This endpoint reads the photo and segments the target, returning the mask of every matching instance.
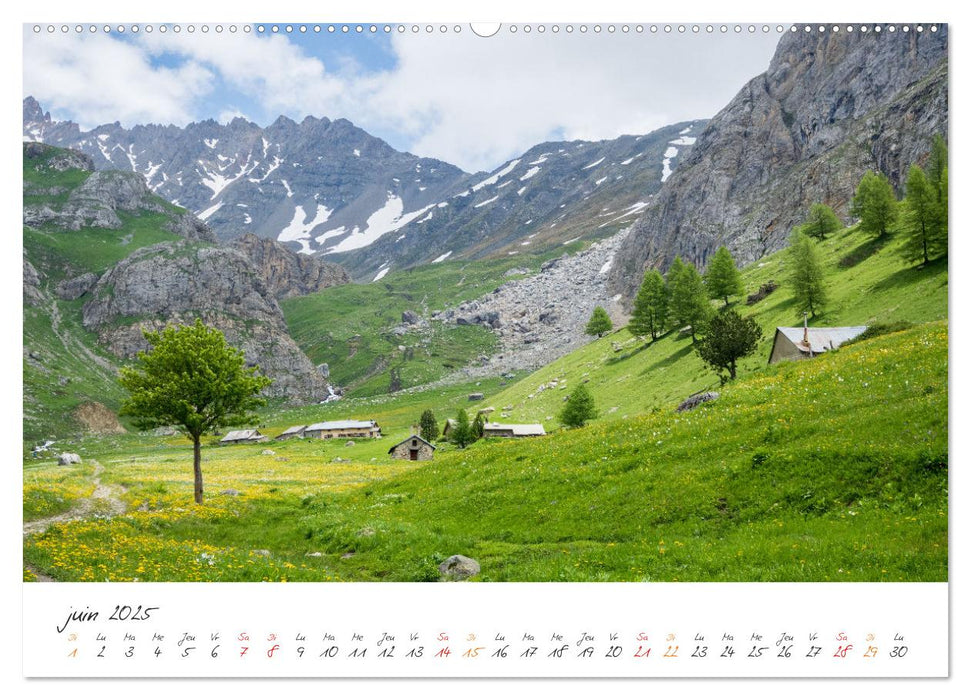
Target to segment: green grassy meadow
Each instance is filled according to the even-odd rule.
[[[80,323],[82,301],[62,301],[49,294],[60,280],[89,271],[101,272],[140,246],[176,238],[160,229],[165,215],[145,214],[127,219],[122,231],[24,231],[24,250],[43,277],[45,306],[24,309],[24,382],[31,390],[24,404],[24,520],[45,525],[24,536],[25,580],[41,575],[60,581],[437,581],[439,563],[454,553],[474,557],[482,566],[480,581],[945,581],[948,562],[948,260],[913,268],[902,261],[898,237],[874,241],[850,227],[821,243],[830,300],[813,325],[908,324],[912,327],[846,346],[810,361],[766,366],[775,327],[803,321],[785,285],[751,307],[736,299],[739,312],[754,317],[765,333],[757,352],[740,363],[738,380],[724,386],[675,331],[650,344],[621,328],[530,374],[419,388],[466,367],[498,346],[488,329],[437,324],[394,333],[405,309],[425,315],[494,290],[513,266],[535,272],[543,256],[444,263],[391,273],[377,283],[337,287],[281,303],[291,334],[314,362],[329,362],[333,381],[351,389],[341,402],[301,407],[270,405],[260,412],[258,428],[270,438],[292,425],[339,418],[376,419],[385,433],[379,440],[297,440],[225,447],[211,436],[202,450],[206,505],[192,506],[191,448],[186,438],[134,432],[113,436],[80,435],[70,413],[84,399],[117,408],[123,398],[115,380],[115,366]],[[440,442],[433,462],[396,462],[386,454],[430,408],[439,420],[489,405],[511,422],[543,422],[550,435],[524,440],[484,439],[464,450]],[[566,395],[583,381],[592,390],[600,416],[582,429],[563,430],[555,420]],[[747,294],[785,276],[785,254],[776,252],[742,271]],[[55,450],[80,453],[83,465],[58,466],[52,457],[33,457],[29,448],[46,438],[56,438]],[[721,397],[687,414],[673,411],[682,399],[703,389],[717,389]],[[54,175],[58,187],[78,186],[76,170]],[[405,390],[388,394],[394,376]]]
[[[127,515],[57,525],[25,541],[25,558],[32,567],[59,580],[345,580],[416,581],[437,579],[437,564],[455,552],[476,558],[484,567],[477,580],[580,581],[938,581],[947,579],[947,331],[942,321],[859,343],[809,362],[785,363],[754,373],[725,388],[720,399],[685,415],[666,410],[623,420],[603,420],[587,427],[530,440],[483,440],[466,450],[444,448],[431,463],[394,462],[381,453],[395,441],[299,441],[205,449],[203,465],[209,497],[204,507],[191,507],[191,466],[187,443],[179,438],[121,437],[91,448],[104,468],[101,482],[115,487],[128,507]],[[43,462],[36,466],[54,478],[58,468]]]

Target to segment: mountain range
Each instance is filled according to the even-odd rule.
[[[597,142],[552,142],[540,144],[488,173],[467,173],[449,163],[400,152],[344,119],[306,117],[299,123],[282,116],[265,128],[238,117],[225,125],[209,119],[182,127],[149,124],[125,128],[115,122],[84,131],[75,122],[54,120],[32,96],[23,100],[23,140],[38,141],[87,153],[97,170],[129,170],[143,175],[152,192],[197,214],[224,242],[248,233],[279,242],[300,253],[326,256],[342,264],[360,281],[370,281],[394,269],[452,258],[472,259],[555,246],[567,241],[605,236],[632,222],[691,148],[704,120],[675,124],[650,133]]]

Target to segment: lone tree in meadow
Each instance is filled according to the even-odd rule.
[[[439,436],[439,430],[438,423],[432,410],[427,408],[422,414],[420,420],[420,436],[429,443],[434,442]]]
[[[452,442],[461,448],[465,448],[470,444],[475,441],[472,431],[472,426],[468,414],[465,409],[460,409],[456,419],[456,422],[450,433]]]
[[[902,253],[907,260],[928,263],[930,258],[947,251],[947,231],[946,210],[939,199],[936,186],[930,182],[922,169],[913,164],[909,170],[906,186],[903,226],[906,238]],[[946,184],[947,173],[945,168],[943,176]]]
[[[842,228],[842,223],[833,210],[828,205],[821,203],[815,203],[810,207],[809,216],[802,226],[802,231],[808,235],[818,240],[824,240],[827,234],[837,231]]]
[[[750,317],[743,318],[733,309],[723,309],[710,320],[706,336],[695,345],[696,351],[703,361],[718,373],[723,382],[727,381],[722,372],[728,372],[728,379],[732,380],[736,378],[738,360],[754,352],[763,334],[758,324]]]
[[[593,311],[590,319],[585,329],[586,335],[595,335],[599,338],[612,329],[613,325],[611,320],[605,309],[598,305]]]
[[[641,336],[649,335],[655,340],[665,331],[668,314],[668,291],[662,276],[655,268],[646,272],[641,286],[635,299],[632,314],[628,328],[635,335]]]
[[[587,388],[585,384],[580,384],[570,395],[559,415],[559,419],[562,424],[570,428],[583,427],[588,421],[598,417],[593,397]]]
[[[259,374],[259,367],[246,367],[243,352],[228,345],[222,331],[205,325],[198,318],[193,325],[170,326],[159,332],[142,332],[152,348],[146,352],[139,352],[135,365],[120,369],[120,385],[130,393],[122,405],[121,414],[133,417],[133,424],[141,430],[177,424],[193,441],[194,499],[196,504],[203,504],[203,480],[201,466],[201,437],[222,427],[253,422],[257,417],[251,412],[266,402],[257,394],[273,381]]]
[[[885,236],[896,221],[898,216],[898,204],[892,186],[885,175],[871,171],[867,171],[859,184],[850,206],[850,215],[860,219],[859,229],[880,237]]]
[[[825,277],[815,244],[808,236],[797,229],[792,233],[787,254],[788,282],[793,291],[795,300],[801,312],[808,312],[814,319],[826,303]]]
[[[730,252],[725,246],[720,246],[710,261],[704,275],[704,282],[708,293],[708,297],[712,299],[722,299],[727,308],[729,296],[742,295],[743,289],[741,275]]]
[[[698,334],[703,332],[712,310],[702,277],[692,263],[684,263],[677,257],[672,265],[672,270],[676,270],[674,274],[669,270],[668,284],[669,294],[669,314],[679,327],[690,326],[692,341],[696,340]]]

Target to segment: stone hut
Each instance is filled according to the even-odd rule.
[[[268,439],[255,429],[245,429],[243,430],[234,430],[229,432],[220,440],[220,444],[234,444],[264,442]]]
[[[507,424],[487,422],[483,427],[483,437],[508,437],[512,438],[529,437],[533,437],[546,435],[544,428],[541,424]]]
[[[285,430],[274,439],[281,441],[296,438],[303,438],[307,426],[303,425],[289,427]]]
[[[373,420],[342,420],[340,421],[328,421],[310,425],[304,431],[304,437],[328,439],[335,438],[381,438],[380,426]]]
[[[841,344],[858,336],[867,330],[867,326],[841,327],[804,327],[777,327],[769,360],[769,365],[785,360],[808,359],[828,351],[838,348]]]
[[[416,434],[413,435],[391,447],[388,452],[393,458],[414,461],[424,461],[433,459],[436,447]]]

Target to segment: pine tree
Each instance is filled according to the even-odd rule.
[[[850,206],[850,214],[860,220],[859,226],[860,230],[880,236],[885,236],[896,221],[898,216],[898,205],[891,184],[884,174],[867,171],[859,184]]]
[[[431,409],[426,409],[422,414],[420,420],[420,436],[425,440],[431,443],[435,441],[439,435],[439,429],[437,421]]]
[[[742,318],[734,309],[723,309],[711,319],[706,336],[694,346],[701,359],[717,372],[726,371],[732,381],[736,378],[738,360],[754,352],[762,336],[762,331],[758,324],[750,317]]]
[[[594,400],[585,384],[580,384],[570,395],[559,416],[560,422],[564,425],[572,428],[584,426],[587,421],[594,419],[597,415]]]
[[[474,441],[469,417],[465,409],[460,409],[456,419],[455,425],[451,431],[451,441],[463,449]]]
[[[476,441],[482,438],[484,433],[485,419],[483,413],[477,413],[476,417],[472,423],[471,428],[472,442]]]
[[[669,267],[665,277],[670,299],[670,293],[677,279],[685,269],[685,265],[680,256],[676,256]]]
[[[670,296],[669,307],[671,316],[679,327],[690,326],[693,341],[697,340],[697,335],[703,332],[712,311],[702,277],[692,263],[682,263],[680,271],[673,275],[673,282],[669,271],[669,284]]]
[[[585,329],[586,335],[595,335],[599,338],[612,329],[612,322],[605,309],[598,305],[594,310],[588,323]]]
[[[819,240],[823,240],[828,233],[832,233],[842,228],[842,223],[831,208],[825,204],[821,203],[815,203],[810,208],[809,216],[802,226],[802,231],[808,235]]]
[[[810,238],[797,229],[792,234],[787,256],[788,281],[793,290],[800,312],[808,312],[814,319],[826,304],[826,294],[824,284],[824,274],[815,245]]]
[[[650,335],[654,341],[665,331],[668,313],[668,291],[663,278],[655,268],[646,272],[640,289],[635,299],[632,315],[629,324],[629,330],[635,335]]]
[[[905,209],[903,222],[906,240],[902,253],[907,260],[928,263],[931,257],[946,251],[947,243],[946,214],[938,198],[937,188],[929,181],[924,172],[919,166],[912,165],[909,170],[906,185]],[[941,176],[946,183],[946,167]]]
[[[723,299],[725,306],[729,304],[728,297],[740,295],[743,291],[741,275],[730,252],[725,246],[720,246],[710,261],[704,276],[704,282],[710,299]]]
[[[942,201],[946,196],[946,175],[948,167],[948,149],[946,143],[941,135],[937,134],[933,139],[927,174],[929,180],[936,191],[938,201]]]

